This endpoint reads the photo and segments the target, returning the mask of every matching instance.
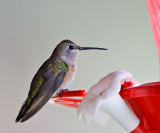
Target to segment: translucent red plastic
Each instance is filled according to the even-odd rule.
[[[49,100],[55,101],[54,102],[54,103],[62,105],[71,107],[76,108],[77,108],[79,104],[82,100],[82,96],[83,97],[85,97],[87,94],[88,93],[84,90],[76,90],[72,91],[62,91],[60,96],[59,92],[55,97],[54,97]],[[68,98],[64,98],[65,97],[81,97],[80,99]],[[62,98],[59,97],[64,97]]]
[[[152,28],[154,38],[156,46],[159,59],[159,69],[160,67],[160,0],[147,0],[147,3],[149,15]]]
[[[141,84],[141,85],[124,88],[123,87],[120,93],[121,96],[135,113],[138,117],[140,120],[140,125],[134,130],[138,130],[139,127],[143,131],[139,132],[134,131],[131,133],[146,133],[151,132],[156,133],[160,133],[160,82],[151,82],[149,83]]]
[[[61,92],[61,97],[83,97],[87,95],[87,92],[84,90],[79,90],[69,91],[65,91],[65,90]],[[55,98],[60,97],[60,96],[59,92],[55,97]]]

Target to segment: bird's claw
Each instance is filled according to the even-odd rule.
[[[64,91],[69,91],[69,89],[60,89],[58,92],[59,97],[62,98],[61,93]]]

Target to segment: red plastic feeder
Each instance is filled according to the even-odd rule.
[[[160,133],[160,82],[150,82],[152,83],[147,83],[132,87],[122,88],[121,92],[120,93],[121,96],[135,113],[138,117],[140,120],[140,124],[138,128],[134,131],[131,132],[134,133],[155,133]]]
[[[124,82],[124,83],[121,87],[120,95],[125,101],[131,109],[137,116],[140,119],[140,123],[138,127],[130,133],[160,133],[160,82],[154,82],[142,84],[134,86],[131,85],[133,85],[132,82]],[[75,97],[85,97],[87,93],[85,90],[76,90],[74,91],[64,91],[61,93],[61,97],[72,97],[72,98],[59,98],[59,95],[58,95],[52,99],[56,104],[58,104],[67,106],[77,108],[79,104],[81,101],[81,99],[73,99],[74,96]]]

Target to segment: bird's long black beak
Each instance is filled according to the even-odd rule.
[[[105,48],[92,47],[81,47],[78,49],[83,50],[95,50],[93,49],[98,50],[109,50]]]

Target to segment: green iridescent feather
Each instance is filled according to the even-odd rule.
[[[57,62],[53,61],[55,62],[50,62],[52,61],[48,60],[43,64],[34,77],[32,81],[30,89],[27,100],[26,99],[28,105],[30,103],[32,98],[36,95],[39,89],[39,88],[42,84],[44,80],[43,76],[43,72],[44,74],[48,69],[52,68],[52,72],[55,76],[58,72],[59,71],[64,72],[68,70],[68,65],[63,61],[59,59],[57,60],[55,61]]]

